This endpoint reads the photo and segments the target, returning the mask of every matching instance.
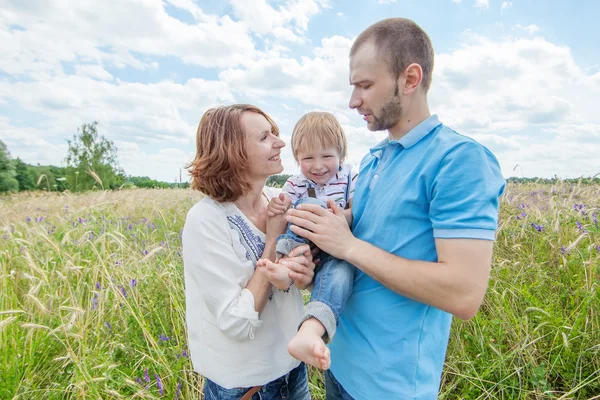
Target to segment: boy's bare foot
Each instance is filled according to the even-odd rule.
[[[288,345],[288,352],[295,358],[303,362],[324,370],[329,369],[330,365],[330,350],[326,347],[322,337],[325,332],[323,325],[316,318],[311,318],[303,322],[298,332]]]
[[[289,276],[289,268],[279,263],[274,263],[269,260],[261,259],[257,261],[257,265],[259,272],[263,274],[275,287],[281,290],[285,290],[289,289],[292,283],[292,280]]]

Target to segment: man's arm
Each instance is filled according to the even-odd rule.
[[[493,241],[470,239],[435,239],[439,262],[431,262],[410,260],[396,256],[359,239],[354,238],[348,245],[346,253],[343,258],[388,288],[404,296],[448,312],[461,319],[470,319],[477,313],[486,292],[490,273],[493,245]]]
[[[335,257],[346,260],[385,286],[402,295],[446,311],[462,319],[472,318],[479,309],[487,287],[490,272],[493,244],[492,240],[464,239],[435,239],[439,262],[430,262],[405,259],[387,252],[353,236],[342,211],[333,201],[329,205],[333,212],[328,212],[317,206],[308,204],[300,206],[300,210],[289,210],[288,220],[294,224],[291,229],[298,234],[310,240],[318,247]]]

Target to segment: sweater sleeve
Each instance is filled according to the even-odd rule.
[[[253,339],[256,332],[262,324],[258,312],[255,311],[253,293],[244,287],[254,271],[249,271],[248,265],[241,262],[234,249],[225,212],[213,207],[194,207],[187,215],[182,237],[183,257],[186,280],[186,291],[200,291],[204,299],[206,306],[215,319],[218,327],[226,336],[235,340],[241,340]]]

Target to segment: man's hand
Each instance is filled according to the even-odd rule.
[[[351,232],[346,218],[343,212],[334,201],[330,199],[328,205],[332,212],[330,212],[317,205],[309,204],[300,204],[297,209],[288,210],[287,221],[293,224],[290,229],[295,233],[309,240],[322,250],[337,258],[345,259],[345,253],[354,237]]]

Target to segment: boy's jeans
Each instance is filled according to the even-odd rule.
[[[313,317],[320,321],[326,329],[325,342],[330,341],[335,334],[340,315],[352,291],[355,267],[347,262],[333,257],[321,251],[320,256],[321,261],[317,271],[310,301],[306,306],[306,313],[301,322]],[[278,237],[276,248],[279,255],[286,255],[294,248],[304,244],[309,244],[308,240],[297,235],[290,230],[289,223],[286,233]],[[325,208],[325,203],[317,199],[308,197],[298,200],[294,206],[304,203],[318,204]]]

